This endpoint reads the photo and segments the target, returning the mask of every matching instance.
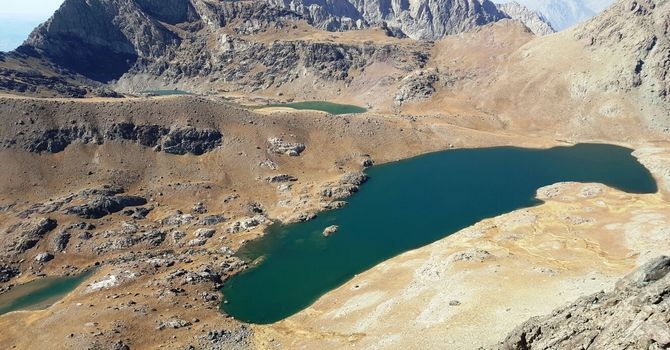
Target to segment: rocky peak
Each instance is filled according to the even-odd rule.
[[[118,78],[143,57],[158,56],[165,54],[167,46],[177,46],[180,42],[180,38],[165,27],[161,20],[169,22],[192,19],[193,13],[189,17],[190,7],[176,6],[188,2],[187,0],[170,0],[171,6],[165,6],[165,10],[155,5],[159,1],[145,0],[66,0],[48,21],[38,27],[17,51],[46,59],[60,66],[98,81],[108,81]]]
[[[516,2],[508,2],[510,3],[497,4],[498,9],[511,18],[522,23],[534,33],[539,36],[547,35],[555,32],[548,20],[540,13],[532,10]]]

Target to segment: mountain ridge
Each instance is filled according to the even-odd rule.
[[[158,88],[158,79],[170,85],[202,86],[203,80],[231,83],[248,89],[249,83],[241,74],[232,71],[237,62],[235,57],[246,57],[244,67],[256,61],[270,67],[279,65],[295,56],[283,54],[278,62],[265,62],[260,53],[273,54],[271,42],[259,43],[256,34],[307,26],[315,27],[302,31],[315,32],[324,29],[334,31],[361,30],[380,30],[390,37],[407,37],[433,40],[510,17],[489,1],[468,0],[393,2],[343,0],[309,4],[296,0],[230,1],[216,2],[205,0],[171,0],[167,3],[153,0],[66,0],[50,19],[36,28],[25,42],[11,55],[16,63],[8,81],[2,84],[8,90],[16,90],[17,83],[23,91],[42,91],[46,89],[54,93],[80,97],[94,93],[99,85],[110,83],[112,87],[129,93]],[[278,78],[276,72],[267,77],[256,77],[265,83],[250,82],[254,89],[297,79],[284,69]],[[32,76],[45,76],[67,74],[71,79],[59,85],[73,87],[52,89],[39,83],[40,79],[26,78]],[[321,40],[322,47],[331,46],[325,56],[311,59],[327,60],[321,64],[332,65],[332,59],[350,56],[344,49]],[[528,24],[538,34],[548,34],[540,19],[525,13],[514,17]],[[42,69],[37,70],[32,66],[19,64],[27,58],[43,59]],[[275,37],[276,41],[291,46],[291,39],[292,34]],[[345,77],[351,64],[346,64],[335,76]],[[359,46],[353,56],[365,55],[366,49]],[[307,51],[299,51],[303,57],[310,56]],[[329,77],[313,72],[320,79]]]

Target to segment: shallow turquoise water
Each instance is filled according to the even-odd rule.
[[[264,107],[286,107],[295,109],[300,110],[314,110],[323,111],[335,115],[347,114],[356,113],[361,113],[366,112],[366,109],[358,106],[353,105],[339,104],[329,102],[321,101],[306,101],[304,102],[300,102],[281,104],[272,104]]]
[[[63,277],[47,277],[15,287],[7,293],[0,295],[0,315],[19,310],[29,310],[44,309],[53,304],[64,297],[92,275],[95,270],[89,270],[78,275]]]
[[[534,197],[537,188],[562,181],[599,182],[631,193],[655,193],[658,187],[649,172],[630,154],[632,150],[616,146],[595,144],[580,144],[575,146],[538,150],[509,147],[453,150],[431,154],[367,169],[370,179],[343,209],[319,214],[315,220],[305,223],[273,226],[265,236],[246,245],[237,254],[247,260],[262,258],[257,266],[226,281],[222,291],[228,303],[220,305],[224,311],[242,321],[262,324],[275,322],[293,314],[308,306],[320,296],[374,265],[401,253],[433,242],[484,219],[542,203]],[[334,224],[340,225],[339,231],[326,239],[322,234],[323,228]]]

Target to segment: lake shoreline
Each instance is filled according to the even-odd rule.
[[[255,325],[256,341],[264,348],[278,342],[289,348],[318,346],[323,349],[337,349],[347,345],[362,348],[433,348],[445,345],[439,341],[449,338],[449,348],[493,348],[513,327],[531,317],[548,313],[555,307],[592,292],[611,289],[616,281],[631,270],[670,248],[660,232],[648,237],[643,215],[657,215],[660,220],[670,220],[664,198],[668,190],[660,170],[668,163],[657,148],[643,145],[634,148],[635,157],[648,168],[659,185],[659,190],[654,194],[629,195],[599,184],[579,183],[559,183],[541,188],[537,195],[544,203],[535,207],[522,209],[485,220],[427,246],[401,254],[357,275],[336,289],[324,295],[308,308],[285,320],[268,325]],[[595,250],[575,247],[570,242],[577,238],[595,244]],[[628,241],[622,241],[620,232],[625,227],[633,232],[624,234]],[[404,335],[419,332],[428,336],[418,338]],[[552,242],[565,242],[566,246],[557,250]],[[530,238],[519,241],[521,232]],[[488,331],[483,334],[480,328],[484,324]],[[572,231],[566,231],[565,226],[575,227]],[[383,321],[394,318],[392,324]],[[296,339],[292,334],[304,334]],[[639,212],[634,208],[648,208]]]

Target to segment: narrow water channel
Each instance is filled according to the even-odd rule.
[[[19,310],[38,310],[47,308],[64,297],[92,275],[95,271],[93,268],[77,275],[62,277],[46,277],[21,285],[16,286],[9,291],[0,295],[0,315]]]
[[[298,102],[281,104],[273,104],[262,107],[285,107],[294,109],[299,110],[314,110],[326,112],[335,115],[358,113],[363,113],[367,111],[365,108],[353,105],[341,104],[323,101],[306,101],[302,102]]]

